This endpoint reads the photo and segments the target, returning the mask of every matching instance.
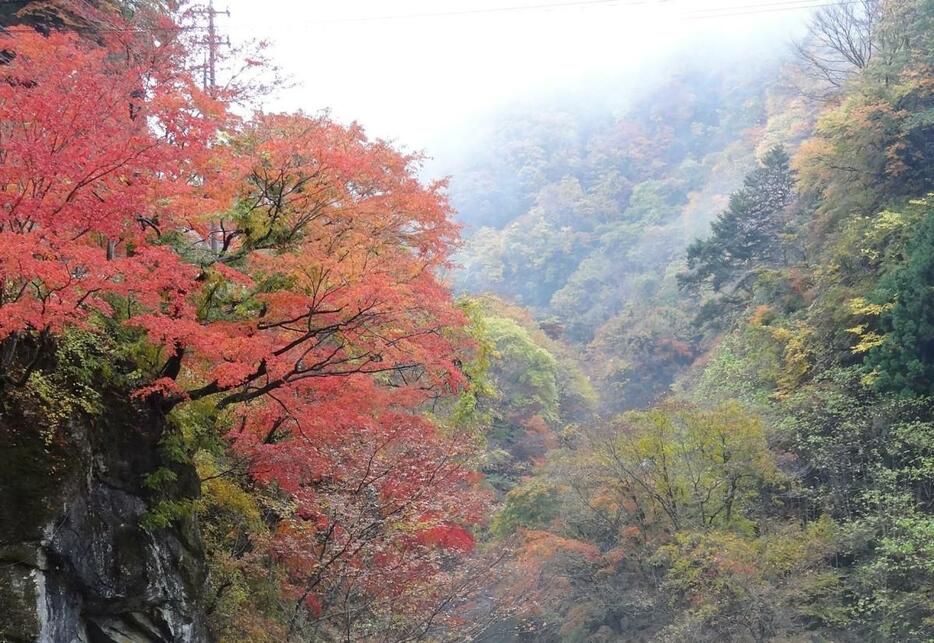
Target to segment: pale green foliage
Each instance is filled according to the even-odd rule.
[[[497,393],[489,374],[495,349],[495,345],[490,335],[486,315],[480,302],[469,298],[464,298],[458,303],[469,319],[467,331],[474,344],[470,359],[460,366],[469,383],[468,387],[460,394],[447,414],[447,422],[456,429],[466,429],[481,432],[492,420],[492,412],[485,400],[496,399]]]
[[[847,623],[840,576],[825,564],[837,547],[838,529],[831,520],[823,517],[804,528],[789,526],[756,538],[723,531],[679,533],[672,543],[659,549],[652,560],[667,570],[662,585],[681,609],[673,623],[665,628],[662,639],[696,639],[714,631],[733,640],[770,640],[784,632],[794,632],[802,622],[834,627]]]
[[[766,444],[764,428],[761,420],[744,412],[737,403],[727,403],[709,411],[671,405],[645,411],[627,413],[619,419],[618,435],[608,444],[603,457],[605,466],[616,471],[637,493],[646,492],[650,501],[663,511],[675,531],[693,524],[703,528],[725,525],[744,530],[752,527],[743,514],[743,509],[755,498],[759,486],[778,474]]]
[[[519,528],[536,529],[546,528],[557,517],[559,508],[558,489],[546,480],[533,479],[514,488],[506,495],[502,506],[494,516],[491,526],[493,536],[502,537],[510,535]]]
[[[492,316],[486,320],[487,336],[495,347],[494,359],[498,367],[492,375],[495,387],[503,394],[509,394],[508,404],[516,412],[526,415],[538,414],[550,422],[558,418],[558,392],[557,383],[558,365],[554,356],[534,342],[528,332],[512,319]]]

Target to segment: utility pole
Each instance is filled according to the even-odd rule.
[[[210,0],[207,11],[208,19],[208,77],[209,87],[213,90],[216,86],[216,58],[217,40],[215,22],[215,12],[213,0]]]
[[[202,44],[206,45],[206,59],[203,68],[203,89],[211,94],[216,87],[216,77],[217,55],[218,50],[221,45],[230,45],[229,37],[222,41],[218,35],[215,18],[219,15],[230,16],[229,9],[221,10],[215,9],[213,0],[209,0],[207,7],[198,11],[207,16],[207,38]]]
[[[207,15],[207,40],[203,43],[207,46],[205,63],[203,67],[203,90],[211,96],[215,95],[216,83],[217,50],[223,44],[230,45],[229,37],[222,43],[217,33],[215,17],[220,14],[230,16],[229,9],[221,11],[215,9],[213,0],[209,0],[207,7],[199,12]],[[221,248],[222,234],[222,225],[212,220],[209,235],[209,243],[212,253],[218,254]]]

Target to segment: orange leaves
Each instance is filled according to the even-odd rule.
[[[16,54],[5,68],[6,82],[0,83],[0,230],[0,323],[3,335],[24,330],[60,330],[64,324],[83,322],[92,310],[109,313],[112,295],[136,298],[143,305],[155,310],[168,303],[170,315],[178,316],[195,270],[183,268],[176,253],[150,245],[154,232],[169,231],[175,199],[192,193],[194,165],[215,130],[205,117],[190,109],[191,92],[185,91],[172,107],[163,99],[168,93],[182,91],[174,71],[154,68],[153,59],[112,56],[113,52],[70,35],[19,33],[4,46]],[[184,130],[173,131],[170,125],[181,117],[187,121]]]
[[[96,232],[112,237],[137,235],[135,221],[138,216],[150,217],[170,211],[159,207],[190,187],[172,174],[191,163],[193,152],[203,147],[214,129],[189,109],[189,91],[172,105],[165,105],[165,93],[179,91],[176,82],[165,88],[147,62],[118,60],[107,49],[82,42],[77,37],[55,33],[47,37],[29,33],[17,33],[7,47],[17,53],[5,72],[12,81],[0,84],[0,134],[3,140],[3,163],[0,172],[0,198],[4,207],[0,219],[5,229],[22,232],[40,227],[48,231],[70,231],[73,235]],[[184,128],[171,125],[184,117]]]
[[[366,138],[359,126],[344,127],[323,117],[260,114],[247,124],[234,123],[223,101],[198,91],[175,44],[122,43],[121,51],[68,36],[24,34],[4,44],[16,53],[0,83],[0,342],[17,333],[56,332],[77,324],[103,333],[118,324],[144,331],[161,363],[148,366],[154,378],[135,395],[167,412],[175,405],[198,401],[230,411],[229,446],[255,481],[284,499],[271,541],[261,545],[289,568],[288,590],[315,614],[328,611],[328,593],[348,588],[391,599],[403,588],[422,587],[475,544],[468,526],[483,520],[488,505],[470,468],[473,445],[457,436],[444,435],[420,414],[426,403],[466,386],[457,355],[466,344],[465,318],[438,277],[458,236],[442,182],[423,186],[415,176],[420,159]]]
[[[564,537],[545,531],[532,530],[523,532],[524,542],[519,554],[521,559],[527,562],[539,564],[546,561],[550,561],[560,556],[579,557],[592,562],[597,560],[600,556],[600,550],[592,544],[579,540]]]
[[[471,533],[460,526],[449,524],[441,524],[436,526],[426,529],[418,533],[417,540],[420,544],[432,546],[438,546],[445,549],[467,552],[471,551],[475,544],[475,540]]]
[[[82,323],[93,310],[108,315],[115,296],[127,300],[126,313],[171,355],[184,348],[188,379],[203,380],[197,395],[210,395],[270,377],[262,386],[240,392],[224,403],[242,402],[312,378],[354,374],[398,376],[408,391],[459,387],[464,383],[453,361],[452,329],[465,321],[433,273],[446,264],[449,247],[458,233],[440,184],[424,187],[411,175],[418,158],[397,153],[385,143],[367,141],[359,127],[342,127],[322,117],[261,115],[222,145],[216,133],[230,124],[222,103],[200,94],[169,53],[125,58],[67,35],[16,37],[8,82],[0,85],[0,137],[3,141],[0,180],[0,337],[20,331],[59,330],[68,324]]]
[[[768,305],[763,304],[756,307],[748,321],[750,325],[760,326],[769,322],[774,317],[774,313]]]
[[[204,368],[196,374],[210,379],[207,389],[211,394],[259,379],[268,379],[261,392],[241,391],[234,401],[248,401],[273,390],[291,387],[308,388],[309,381],[332,376],[370,375],[397,380],[407,404],[438,390],[458,388],[465,383],[452,358],[464,320],[434,272],[446,264],[449,248],[457,233],[441,185],[424,187],[411,175],[417,158],[399,154],[382,142],[368,142],[359,127],[344,128],[326,119],[295,115],[259,115],[241,131],[224,153],[228,180],[234,176],[234,208],[213,215],[216,275],[208,279],[212,292],[230,295],[238,287],[238,306],[255,310],[255,317],[247,317],[251,347],[266,346],[265,355],[247,351],[216,373]],[[212,329],[225,317],[222,295],[203,304],[199,322]]]
[[[250,190],[244,195],[251,207],[259,209],[290,233],[307,236],[308,230],[320,230],[323,225],[339,227],[322,240],[337,234],[349,236],[340,246],[321,244],[322,256],[353,249],[356,241],[366,251],[384,250],[399,258],[401,252],[414,250],[429,266],[445,259],[451,243],[457,238],[457,227],[449,218],[451,212],[443,193],[443,183],[422,187],[412,175],[419,158],[400,154],[383,142],[369,142],[359,127],[344,128],[323,118],[287,115],[262,115],[247,129],[242,140],[243,150],[251,159],[261,159],[261,165],[248,165]],[[393,267],[389,260],[375,255],[369,258],[385,268]],[[257,198],[257,187],[263,197],[276,196],[267,202]],[[405,261],[397,267],[411,266],[412,261]]]

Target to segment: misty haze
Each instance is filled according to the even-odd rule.
[[[1,0],[0,13],[0,643],[337,642],[918,642],[934,640],[934,0],[348,0],[330,3],[277,0]]]

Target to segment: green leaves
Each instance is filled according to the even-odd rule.
[[[533,479],[514,488],[507,494],[502,507],[494,516],[491,526],[491,531],[494,536],[501,538],[511,535],[518,529],[541,529],[549,527],[554,519],[559,515],[560,506],[558,489],[550,482],[540,479]]]
[[[785,224],[785,210],[795,198],[794,175],[789,166],[789,157],[782,147],[776,146],[769,150],[762,161],[762,165],[747,176],[743,188],[730,196],[729,206],[711,225],[712,233],[709,238],[695,241],[687,250],[688,271],[678,276],[681,287],[692,291],[702,286],[708,286],[715,292],[729,289],[731,295],[740,289],[748,290],[756,267],[769,264],[781,259],[781,248],[777,239]]]
[[[909,245],[907,260],[891,277],[880,285],[881,292],[888,290],[895,304],[881,314],[881,327],[885,335],[869,352],[866,363],[879,390],[893,391],[903,395],[934,394],[934,282],[934,204],[929,196],[927,203],[928,212]]]

